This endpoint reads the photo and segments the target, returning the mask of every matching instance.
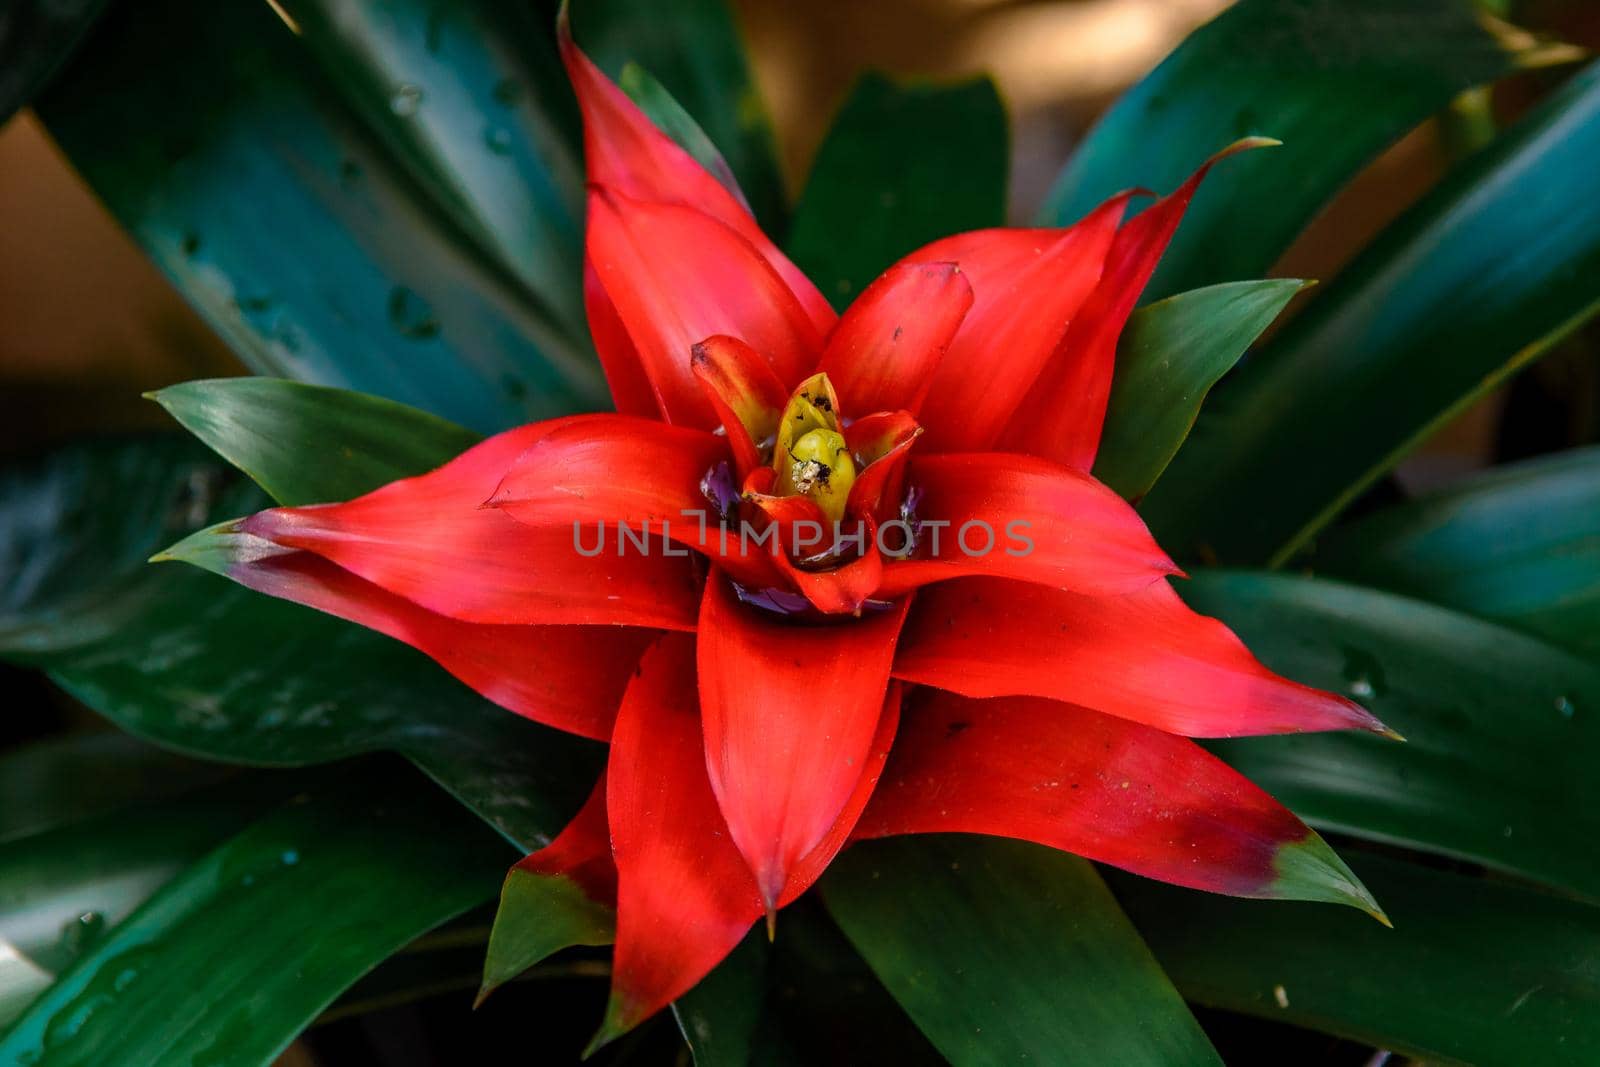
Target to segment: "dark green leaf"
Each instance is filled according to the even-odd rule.
[[[16,111],[26,105],[64,61],[104,8],[106,0],[10,0],[0,12],[0,125],[4,125]]]
[[[510,852],[493,835],[420,783],[347,772],[341,785],[316,790],[268,815],[184,871],[78,961],[0,1037],[0,1061],[50,1067],[120,1063],[215,1063],[265,1066],[342,990],[413,937],[485,899]]]
[[[541,300],[566,332],[581,338],[585,331],[580,284],[583,171],[576,112],[555,48],[551,27],[529,5],[488,0],[397,0],[379,5],[320,0],[281,0],[300,37],[350,107],[459,228]]]
[[[1205,544],[1224,562],[1284,561],[1419,441],[1529,361],[1600,306],[1593,278],[1600,269],[1600,201],[1587,178],[1600,158],[1600,65],[1585,71],[1489,149],[1464,164],[1442,187],[1409,212],[1275,339],[1219,387],[1186,445],[1142,509],[1168,550],[1186,554]]]
[[[480,1003],[492,991],[559,950],[578,945],[610,945],[615,937],[615,909],[593,901],[571,878],[533,873],[513,867],[505,878],[488,945],[478,997]]]
[[[1203,571],[1178,587],[1195,609],[1222,618],[1269,667],[1301,682],[1349,694],[1406,737],[1405,744],[1351,732],[1253,738],[1214,743],[1215,751],[1314,825],[1477,861],[1600,898],[1600,853],[1587,844],[1600,834],[1600,781],[1593,773],[1600,744],[1600,667],[1552,646],[1494,624],[1413,600],[1331,581],[1262,573]]]
[[[1587,448],[1493,470],[1465,482],[1332,531],[1317,544],[1316,565],[1320,571],[1424,599],[1508,624],[1585,653],[1600,651],[1600,448]]]
[[[1291,902],[1244,901],[1178,889],[1115,873],[1112,887],[1178,987],[1192,1001],[1342,1035],[1432,1061],[1439,1058],[1484,1065],[1590,1065],[1600,1059],[1600,910],[1531,890],[1345,852],[1353,867],[1384,903],[1396,925],[1391,931],[1343,909],[1314,908]]]
[[[1577,58],[1577,50],[1543,44],[1528,35],[1488,19],[1471,0],[1243,0],[1188,38],[1163,64],[1120,99],[1076,151],[1041,216],[1051,226],[1075,221],[1108,196],[1134,185],[1170,192],[1215,151],[1246,135],[1281,138],[1284,148],[1235,160],[1200,191],[1147,293],[1154,297],[1264,273],[1326,200],[1384,147],[1445,106],[1463,89],[1522,69]]]
[[[572,6],[575,41],[615,79],[630,60],[652,73],[725,156],[764,230],[775,236],[783,234],[786,218],[786,202],[769,119],[748,66],[738,30],[725,0],[675,0],[668,16],[656,0],[585,0]]]
[[[836,860],[822,886],[830,912],[885,985],[944,1055],[957,1065],[1030,1063],[1221,1064],[1203,1033],[1087,861],[1025,843],[976,837],[938,836],[859,843]]]
[[[1009,149],[1004,108],[992,82],[985,78],[954,85],[898,85],[881,75],[869,74],[858,83],[818,152],[785,248],[836,306],[843,307],[893,262],[932,240],[958,232],[1003,224]]]
[[[70,693],[129,731],[189,754],[263,765],[300,765],[383,749],[403,752],[485,818],[528,850],[544,844],[583,798],[598,766],[599,748],[533,724],[483,701],[415,651],[378,635],[287,602],[271,600],[192,568],[146,566],[139,560],[211,516],[236,515],[262,505],[257,492],[221,491],[222,475],[169,442],[68,450],[9,474],[0,501],[0,529],[29,535],[0,541],[25,564],[27,580],[8,588],[6,627],[0,634],[0,656],[45,668]],[[354,477],[368,477],[375,468],[370,461],[350,463]],[[341,442],[327,438],[321,446],[336,454]],[[277,450],[261,457],[291,459]]]
[[[1183,293],[1144,307],[1131,317],[1119,343],[1116,370],[1094,475],[1130,500],[1142,497],[1161,475],[1186,438],[1211,387],[1228,371],[1296,294],[1310,283],[1284,279],[1228,283]]]
[[[134,802],[150,803],[222,781],[236,773],[232,768],[183,758],[117,731],[109,730],[87,734],[75,734],[29,744],[0,756],[0,844],[55,827],[107,814]]]
[[[274,379],[250,377],[187,382],[151,394],[184,427],[262,487],[281,505],[298,505],[348,499],[405,476],[427,471],[481,441],[479,436],[438,417],[385,399],[353,392]],[[336,461],[325,460],[332,442],[339,443]]]
[[[673,1010],[682,1033],[691,1050],[696,1067],[750,1067],[761,1058],[771,951],[764,929],[753,930],[710,974],[674,1003]]]
[[[250,366],[262,372],[367,390],[420,406],[482,431],[606,402],[601,376],[584,335],[480,251],[446,210],[437,205],[349,106],[304,43],[263,3],[207,5],[202,13],[180,0],[119,5],[104,18],[74,64],[37,104],[46,124],[88,182],[177,287]],[[395,86],[401,111],[425,107]]]

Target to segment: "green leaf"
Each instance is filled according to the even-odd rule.
[[[1243,0],[1186,39],[1165,62],[1118,101],[1077,149],[1040,215],[1046,225],[1065,225],[1081,217],[1107,197],[1127,187],[1146,186],[1166,193],[1213,153],[1243,136],[1266,135],[1283,140],[1283,148],[1238,159],[1199,192],[1146,294],[1153,298],[1219,282],[1262,275],[1330,196],[1388,144],[1447,105],[1462,89],[1529,68],[1579,58],[1577,50],[1545,43],[1485,16],[1472,0]]]
[[[567,332],[581,338],[585,330],[580,283],[583,170],[576,114],[549,28],[528,5],[469,0],[446,5],[426,0],[400,0],[379,6],[320,0],[281,0],[305,44],[350,107],[473,242],[541,299]]]
[[[1600,854],[1583,844],[1600,834],[1600,782],[1593,773],[1600,745],[1600,666],[1525,635],[1462,614],[1401,597],[1330,581],[1265,573],[1202,571],[1178,587],[1192,607],[1226,621],[1268,667],[1307,684],[1346,693],[1407,738],[1404,744],[1350,732],[1252,738],[1211,743],[1214,749],[1242,772],[1315,826],[1480,862],[1600,899]]]
[[[1600,66],[1593,65],[1487,150],[1474,157],[1392,228],[1276,338],[1221,385],[1162,481],[1141,508],[1168,551],[1191,552],[1203,544],[1227,562],[1285,561],[1421,439],[1537,356],[1600,306],[1593,278],[1600,269],[1600,202],[1586,178],[1600,157]]]
[[[135,802],[152,803],[220,782],[237,774],[233,768],[190,760],[160,749],[118,731],[108,730],[38,741],[0,755],[0,845],[59,826],[106,814]]]
[[[0,1061],[50,1067],[120,1063],[215,1063],[265,1066],[343,989],[417,935],[480,902],[489,894],[509,851],[491,834],[420,783],[346,771],[341,784],[315,790],[253,824],[176,877],[72,967],[0,1037]]]
[[[559,950],[579,945],[598,946],[611,944],[615,936],[615,909],[592,900],[576,882],[565,876],[536,874],[513,866],[505,878],[483,966],[483,975],[477,999],[480,1004],[492,991]]]
[[[768,979],[772,952],[764,930],[754,930],[710,973],[673,1004],[673,1012],[693,1056],[695,1067],[747,1067],[758,1062],[770,1062],[760,1055],[769,1042],[762,1031],[767,1018]]]
[[[5,6],[4,18],[0,20],[0,126],[4,125],[18,109],[26,106],[66,59],[104,8],[106,0],[13,0]]]
[[[619,86],[659,129],[686,151],[736,197],[743,201],[744,195],[730,166],[710,138],[694,119],[650,73],[636,63],[630,62],[623,67],[618,82]]]
[[[393,135],[370,127],[371,114],[349,107],[340,85],[266,3],[209,5],[200,15],[180,0],[116,5],[38,106],[47,126],[95,191],[179,290],[252,368],[259,372],[367,390],[420,406],[482,431],[607,402],[602,380],[574,308],[558,316],[552,296],[532,291],[472,241],[460,222],[459,205],[437,203],[388,147]],[[395,87],[391,107],[421,115],[428,104]],[[548,269],[579,277],[579,264],[567,250]],[[453,160],[447,143],[427,140],[437,165]],[[491,101],[484,123],[502,123],[507,109]],[[352,63],[340,77],[377,76],[372,69]],[[464,188],[483,203],[483,183],[474,177]],[[501,239],[516,243],[523,231],[512,227]],[[435,104],[452,99],[438,83]]]
[[[1600,985],[1594,960],[1600,957],[1600,910],[1517,886],[1424,869],[1414,864],[1347,853],[1356,871],[1383,901],[1396,922],[1392,931],[1341,909],[1316,909],[1293,903],[1238,900],[1178,889],[1110,871],[1118,897],[1183,995],[1198,1003],[1329,1032],[1422,1059],[1488,1064],[1589,1065],[1600,1059]]]
[[[1423,599],[1504,623],[1584,653],[1600,652],[1600,448],[1585,448],[1492,470],[1448,488],[1335,529],[1317,543],[1316,565],[1319,571]]]
[[[1296,294],[1312,283],[1283,279],[1228,283],[1183,293],[1144,307],[1131,316],[1119,344],[1115,374],[1101,445],[1094,469],[1095,476],[1129,499],[1138,500],[1154,485],[1187,436],[1211,387],[1229,370]]]
[[[280,505],[297,505],[350,499],[396,479],[429,470],[480,442],[481,437],[438,417],[382,398],[343,390],[267,378],[247,377],[185,382],[150,395],[182,425],[272,495]],[[331,442],[339,442],[336,462],[321,461]]]
[[[1002,225],[1004,218],[1009,149],[1004,108],[992,81],[985,77],[954,85],[898,85],[881,75],[867,74],[856,85],[819,150],[795,215],[786,250],[837,307],[845,306],[886,268],[928,242],[958,232]]]
[[[775,237],[783,234],[788,211],[770,121],[747,63],[739,32],[725,0],[675,0],[668,18],[656,0],[585,0],[572,6],[575,41],[613,78],[619,78],[630,61],[651,72],[725,156],[762,228]]]
[[[2,551],[13,552],[22,580],[6,586],[0,656],[46,669],[67,692],[127,730],[182,752],[259,765],[294,766],[379,750],[401,751],[524,849],[539,848],[580,803],[598,770],[601,748],[519,718],[479,698],[420,654],[395,641],[299,606],[269,599],[192,568],[149,567],[140,560],[211,515],[244,513],[263,504],[255,490],[225,489],[221,471],[197,463],[192,450],[161,441],[68,449],[0,478],[0,528]],[[368,460],[348,465],[358,478],[376,469]],[[330,437],[321,446],[337,454],[342,442]],[[259,457],[288,459],[286,452],[262,452]]]
[[[941,1052],[957,1065],[1017,1063],[1220,1064],[1217,1054],[1087,861],[1016,841],[940,835],[859,843],[836,860],[822,884],[827,907],[874,971]]]

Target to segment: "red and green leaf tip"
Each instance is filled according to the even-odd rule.
[[[511,875],[557,880],[542,892],[586,901],[579,940],[614,920],[615,964],[601,1044],[690,990],[755,925],[803,893],[849,840],[907,833],[967,832],[1027,839],[1183,886],[1240,896],[1339,901],[1382,914],[1342,861],[1294,815],[1188,738],[1383,727],[1357,704],[1270,673],[1223,624],[1188,610],[1167,580],[1179,574],[1130,505],[1092,477],[1120,332],[1207,168],[1126,223],[1121,195],[1067,229],[993,229],[942,238],[884,272],[841,317],[760,229],[742,201],[663,134],[577,49],[563,27],[563,56],[583,110],[588,178],[587,314],[618,412],[560,418],[498,434],[437,470],[343,503],[272,509],[204,534],[175,551],[259,591],[310,605],[414,644],[487,698],[531,719],[611,744],[605,779],[571,829]],[[1027,552],[1001,545],[953,547],[960,529],[1026,530]],[[800,531],[843,524],[865,533],[842,546],[797,548]],[[587,542],[619,523],[653,532],[649,543],[594,549]]]

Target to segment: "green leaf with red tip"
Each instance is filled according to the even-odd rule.
[[[1155,483],[1187,437],[1212,386],[1227,373],[1295,295],[1311,284],[1290,278],[1221,284],[1180,294],[1140,308],[1129,320],[1119,341],[1114,377],[1101,441],[1093,472],[1096,477],[1132,501],[1142,497]]]
[[[1354,732],[1208,742],[1208,746],[1314,826],[1470,860],[1600,899],[1600,853],[1573,843],[1600,836],[1600,782],[1593,773],[1600,751],[1600,686],[1600,666],[1522,633],[1424,602],[1327,580],[1252,572],[1202,571],[1179,585],[1186,601],[1232,626],[1267,666],[1296,679],[1351,695],[1406,737],[1406,744]]]
[[[1206,551],[1229,563],[1285,563],[1422,439],[1529,363],[1600,308],[1592,277],[1600,267],[1600,204],[1587,177],[1600,153],[1600,64],[1576,76],[1487,149],[1468,160],[1308,303],[1307,309],[1223,383],[1199,418],[1193,435],[1140,508],[1161,542],[1180,559]]]
[[[572,878],[560,874],[536,873],[513,867],[505,879],[484,962],[483,975],[476,1002],[481,1004],[495,989],[561,949],[581,945],[595,946],[611,944],[615,936],[615,907],[596,900]]]
[[[80,1067],[110,1063],[190,1063],[267,1064],[346,987],[409,940],[486,898],[510,851],[499,838],[410,773],[390,774],[370,765],[340,770],[337,783],[319,785],[260,819],[187,868],[84,954],[0,1036],[0,1062]]]
[[[839,858],[821,884],[828,909],[881,980],[939,1050],[957,1067],[1036,1061],[1165,1065],[1221,1063],[1185,1005],[1087,861],[1028,844],[995,839],[943,835],[889,839],[855,846]]]
[[[1063,225],[1084,215],[1105,197],[1132,186],[1173,189],[1202,158],[1245,135],[1267,134],[1286,142],[1280,151],[1243,160],[1198,194],[1146,295],[1150,298],[1265,273],[1306,223],[1341,186],[1393,141],[1447,105],[1464,88],[1534,67],[1580,58],[1580,51],[1549,43],[1486,18],[1473,0],[1242,0],[1184,41],[1160,66],[1119,100],[1078,147],[1040,215],[1044,224]]]
[[[581,0],[571,12],[577,44],[612,77],[619,77],[630,61],[649,71],[724,156],[765,232],[778,237],[786,228],[787,206],[771,122],[748,63],[734,13],[726,0],[675,0],[667,18],[657,0]],[[641,104],[654,120],[658,114]]]
[[[1348,912],[1289,903],[1244,901],[1184,891],[1109,871],[1106,878],[1180,992],[1192,1002],[1339,1035],[1430,1063],[1590,1065],[1600,1060],[1600,990],[1593,962],[1600,957],[1600,909],[1514,884],[1433,869],[1419,864],[1349,852],[1353,867],[1389,908],[1396,925],[1390,930]]]
[[[737,198],[743,201],[744,195],[728,162],[703,129],[661,83],[638,63],[628,62],[621,70],[616,83],[646,115],[654,125],[680,146]]]
[[[1590,447],[1494,469],[1413,501],[1388,508],[1334,530],[1318,541],[1315,560],[1318,571],[1407,595],[1497,621],[1588,655],[1600,650],[1600,448]]]
[[[481,441],[481,436],[429,413],[384,398],[351,391],[263,377],[193,380],[148,394],[188,430],[266,490],[279,505],[301,505],[347,499],[376,488],[396,478],[427,471]]]
[[[993,83],[986,78],[950,85],[899,85],[880,75],[868,74],[858,82],[819,149],[798,206],[785,250],[837,307],[843,307],[899,258],[934,240],[958,232],[1003,225],[1009,150],[1004,109]]]

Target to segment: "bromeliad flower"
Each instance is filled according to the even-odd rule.
[[[1068,229],[993,229],[939,239],[888,270],[841,316],[761,231],[739,197],[663,134],[564,36],[564,56],[583,110],[590,185],[585,290],[592,331],[618,411],[529,424],[490,439],[437,470],[345,503],[265,510],[228,528],[223,569],[242,584],[344,617],[413,644],[491,700],[531,719],[611,744],[607,771],[582,812],[556,841],[518,866],[578,895],[615,925],[614,985],[601,1039],[623,1032],[690,989],[756,924],[805,892],[851,839],[960,831],[1032,840],[1179,885],[1235,895],[1346,902],[1381,915],[1363,887],[1316,833],[1189,738],[1383,726],[1354,703],[1271,674],[1223,624],[1189,611],[1167,580],[1179,574],[1129,504],[1092,477],[1120,331],[1208,166],[1126,223],[1121,195]]]

